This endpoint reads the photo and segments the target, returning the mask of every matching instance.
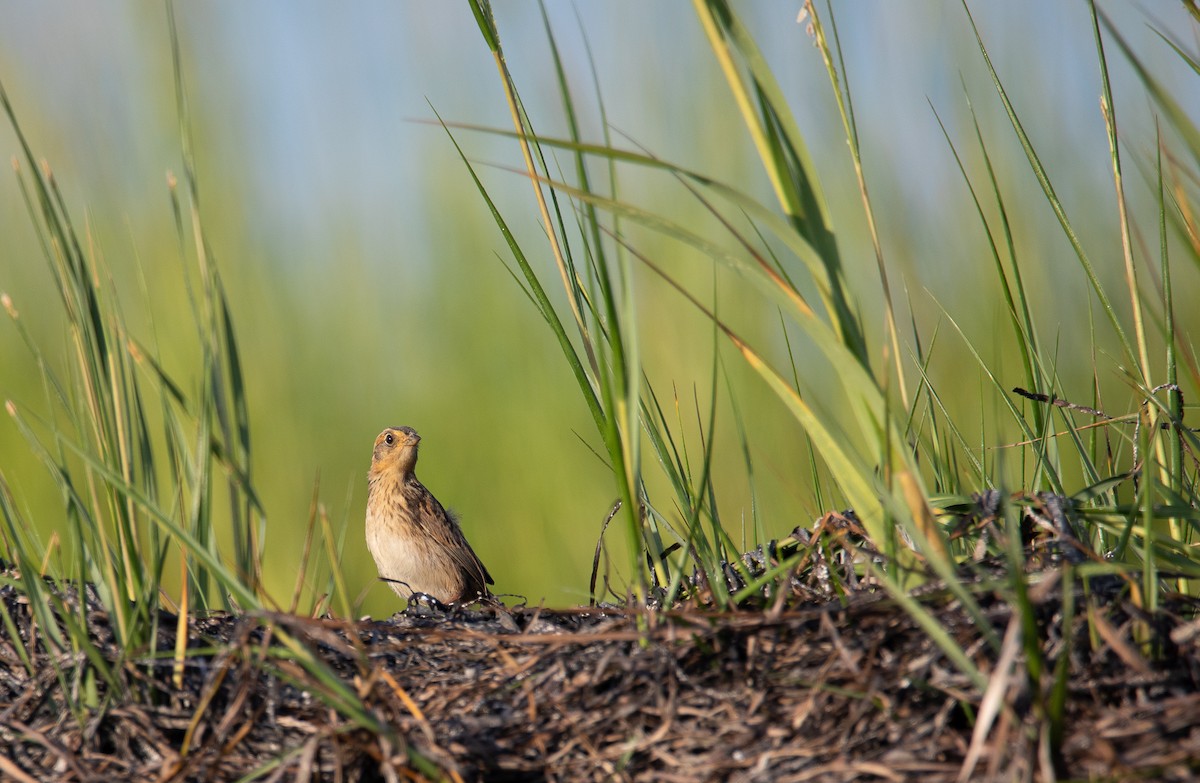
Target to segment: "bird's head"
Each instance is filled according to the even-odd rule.
[[[371,470],[371,474],[384,474],[396,471],[402,475],[413,473],[417,459],[418,445],[421,439],[417,432],[409,426],[388,427],[378,435],[374,443]]]

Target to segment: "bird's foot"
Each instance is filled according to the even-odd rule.
[[[443,603],[433,596],[422,592],[414,592],[409,598],[405,613],[410,615],[427,616],[437,614],[443,614],[450,611],[450,607]]]

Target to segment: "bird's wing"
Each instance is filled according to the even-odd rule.
[[[477,586],[481,594],[486,594],[487,590],[484,585],[494,585],[494,580],[463,534],[457,516],[454,512],[447,510],[446,515],[451,522],[451,527],[458,546],[452,548],[453,557],[464,573],[478,582]]]
[[[491,595],[486,585],[494,584],[493,579],[463,534],[456,514],[444,508],[433,494],[421,485],[422,494],[419,501],[424,513],[433,518],[442,520],[445,524],[437,526],[451,539],[445,542],[451,558],[459,569],[464,578],[464,597],[485,596]]]

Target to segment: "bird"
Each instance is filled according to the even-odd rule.
[[[417,478],[415,470],[421,438],[413,428],[406,426],[385,428],[375,439],[369,473],[365,528],[366,541],[382,580],[388,582],[397,594],[411,603],[427,595],[443,604],[466,604],[493,598],[487,586],[495,584],[493,579],[466,539],[457,520]]]

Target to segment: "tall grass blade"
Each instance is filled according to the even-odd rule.
[[[823,194],[814,173],[810,155],[780,89],[754,40],[726,0],[694,0],[693,5],[728,84],[781,206],[796,232],[812,245],[825,267],[828,294],[824,303],[833,320],[832,326],[841,341],[864,367],[868,366],[867,349],[860,322],[853,308]],[[734,58],[735,51],[742,59],[741,68]]]
[[[1117,314],[1102,286],[1091,262],[1050,180],[1049,175],[1036,152],[996,71],[969,8],[964,0],[963,6],[985,66],[1030,166],[1065,236],[1071,245],[1089,283],[1119,342],[1126,358],[1131,365],[1138,366],[1137,356],[1128,339]]]

